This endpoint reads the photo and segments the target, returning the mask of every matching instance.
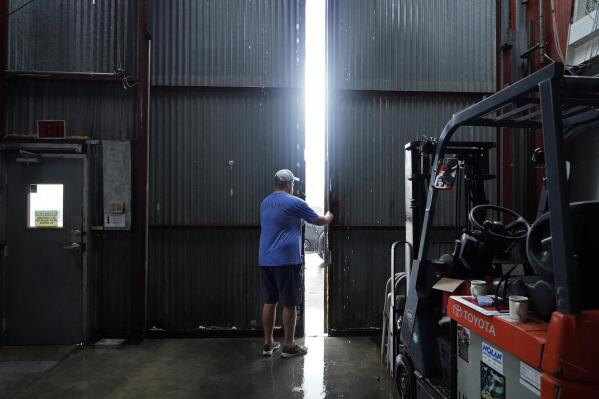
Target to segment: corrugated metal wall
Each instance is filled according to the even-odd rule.
[[[26,0],[8,0],[8,12],[15,11],[9,17],[8,40],[8,70],[25,71],[113,72],[117,68],[125,69],[130,75],[134,75],[137,57],[136,48],[136,0],[112,0],[92,1],[70,0],[37,0],[33,2]]]
[[[338,218],[329,233],[329,241],[332,245],[331,264],[328,274],[329,294],[329,333],[334,334],[380,327],[385,283],[389,275],[390,246],[393,241],[404,239],[404,144],[425,135],[437,137],[453,113],[480,99],[482,95],[495,90],[495,1],[463,0],[448,2],[441,0],[354,0],[341,2],[329,1],[328,18],[328,72],[329,80],[328,133],[329,205]],[[495,141],[495,130],[465,129],[455,139]],[[437,226],[452,226],[455,203],[451,200],[445,202],[449,212],[438,212]],[[491,184],[489,195],[492,199],[497,193]],[[439,243],[438,248],[447,249],[447,245]],[[496,156],[493,152],[491,162],[495,164]]]
[[[304,135],[303,122],[303,97],[299,91],[263,91],[254,93],[209,91],[192,88],[172,88],[154,87],[152,94],[153,111],[151,115],[152,129],[152,149],[150,223],[155,226],[259,226],[259,205],[264,195],[272,189],[272,176],[276,170],[286,167],[297,170],[302,168]]]
[[[373,320],[382,313],[382,299],[384,295],[384,285],[390,273],[390,249],[393,242],[405,239],[405,232],[404,228],[394,229],[366,229],[346,227],[342,229],[335,229],[331,235],[330,247],[333,248],[334,266],[330,268],[331,278],[335,281],[334,290],[335,300],[331,301],[329,310],[334,316],[334,324],[330,325],[332,335],[359,330],[367,330],[381,327],[377,324],[373,324]],[[453,249],[453,245],[449,245],[444,242],[452,231],[435,231],[431,247],[431,256],[439,256]],[[402,269],[404,262],[403,255],[404,248],[400,244],[396,249],[396,267]]]
[[[152,40],[152,72],[150,142],[150,235],[148,285],[148,327],[170,331],[201,331],[200,326],[244,330],[260,328],[260,308],[257,260],[259,229],[258,209],[261,199],[270,192],[273,172],[283,167],[290,168],[303,177],[304,120],[303,111],[304,13],[305,0],[210,0],[206,1],[180,0],[170,2],[150,1]]]
[[[150,9],[153,38],[152,84],[169,86],[286,87],[301,87],[303,82],[304,42],[304,0],[249,0],[163,1],[153,0]]]
[[[129,76],[135,76],[137,54],[136,48],[137,32],[137,0],[108,0],[98,1],[8,0],[8,35],[8,71],[80,72],[111,73],[120,68]],[[36,120],[41,119],[65,119],[68,137],[85,137],[98,140],[133,140],[135,136],[135,87],[125,90],[120,80],[75,80],[50,76],[39,79],[30,76],[10,77],[7,83],[6,125],[0,127],[0,135],[37,136]],[[94,320],[93,330],[97,336],[128,336],[132,331],[132,291],[131,236],[129,232],[107,232],[92,233],[88,258],[89,282],[97,287],[96,297],[92,299],[89,317]],[[101,176],[92,178],[90,190],[101,197]],[[101,167],[101,155],[90,149],[90,167]],[[91,225],[102,225],[101,215],[92,217]]]
[[[132,233],[127,231],[107,231],[98,233],[96,239],[98,243],[97,250],[97,295],[95,299],[97,303],[96,317],[97,321],[97,337],[111,337],[115,336],[126,337],[132,333],[134,327],[133,322],[134,311],[132,297],[133,276],[132,269],[132,250],[133,240]]]
[[[168,331],[195,330],[207,328],[230,329],[234,327],[238,329],[257,328],[260,324],[260,304],[259,277],[256,260],[258,248],[259,229],[215,229],[191,229],[171,228],[159,229],[153,228],[150,237],[150,248],[151,270],[148,288],[148,328],[160,328]]]
[[[36,121],[42,119],[54,119],[65,120],[65,125],[68,136],[87,137],[93,139],[127,140],[133,138],[135,131],[134,110],[135,90],[124,90],[120,82],[102,81],[78,82],[43,80],[14,79],[8,82],[7,121],[6,133],[16,135],[28,135],[37,136],[37,126]]]
[[[270,178],[274,170],[290,166],[303,178],[303,138],[304,0],[152,0],[149,5],[152,40],[152,75],[150,179],[150,234],[148,288],[148,326],[169,330],[194,330],[203,327],[250,329],[259,327],[259,305],[256,260],[259,200],[270,191]],[[495,3],[491,0],[367,0],[339,2],[329,1],[329,79],[331,92],[329,118],[329,160],[333,188],[330,198],[339,204],[338,226],[332,228],[333,258],[330,276],[330,326],[333,331],[378,327],[390,242],[404,233],[388,228],[403,224],[402,204],[389,201],[390,197],[403,198],[403,142],[423,134],[436,135],[452,112],[495,88]],[[8,70],[22,71],[112,72],[122,68],[130,76],[136,75],[136,0],[75,1],[9,0],[9,10],[19,10],[9,17]],[[134,139],[134,90],[125,90],[119,82],[58,81],[15,78],[9,81],[6,134],[32,134],[38,118],[66,119],[67,134],[100,139]],[[97,318],[99,335],[125,335],[131,330],[131,247],[129,233],[104,232],[100,235],[96,261],[99,289]]]
[[[466,107],[479,99],[478,95],[453,94],[441,95],[432,93],[393,95],[380,94],[374,95],[355,95],[341,92],[330,106],[331,113],[330,140],[335,143],[328,148],[331,165],[331,177],[334,190],[330,193],[331,205],[337,209],[337,223],[346,226],[403,226],[405,220],[404,195],[404,147],[406,143],[420,139],[423,135],[435,137],[439,135],[442,128],[454,112]],[[470,128],[457,132],[456,139],[495,141],[495,131]],[[449,226],[453,221],[453,213],[441,213],[436,220],[436,225]],[[495,187],[489,187],[496,193]],[[490,162],[495,163],[495,156]]]
[[[331,2],[329,21],[334,21],[334,25],[328,27],[334,44],[329,76],[335,88],[357,89],[470,92],[490,92],[495,90],[495,52],[488,50],[495,45],[495,2],[491,0],[408,0],[347,0],[340,2]]]

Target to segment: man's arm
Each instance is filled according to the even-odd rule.
[[[318,226],[323,226],[329,224],[333,219],[333,214],[330,212],[326,212],[325,216],[320,216],[304,201],[298,198],[296,201],[295,211],[297,216],[305,221],[310,224]]]
[[[333,218],[333,214],[331,212],[327,212],[324,216],[320,216],[311,223],[317,226],[323,226],[328,224],[332,222]]]

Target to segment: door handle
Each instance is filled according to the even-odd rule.
[[[75,251],[80,249],[81,245],[78,243],[72,243],[71,245],[64,247],[65,250],[70,251]]]

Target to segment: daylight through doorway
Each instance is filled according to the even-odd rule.
[[[324,214],[325,166],[325,22],[326,0],[306,0],[306,37],[305,52],[306,56],[305,73],[305,144],[306,179],[305,191],[307,203],[320,214]],[[306,228],[305,313],[305,336],[317,336],[324,334],[324,263],[322,259],[324,249],[323,228],[307,224]]]

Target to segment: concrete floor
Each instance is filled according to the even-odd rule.
[[[26,347],[22,348],[0,348],[0,398],[242,398],[396,398],[393,383],[386,375],[378,360],[379,353],[372,339],[364,337],[351,338],[307,337],[305,342],[310,352],[304,357],[285,359],[277,355],[270,358],[260,357],[261,339],[206,339],[146,340],[140,345],[129,345],[114,349],[91,347],[75,348],[65,357],[71,348]]]
[[[305,258],[304,283],[305,287],[305,295],[304,299],[305,309],[305,334],[307,337],[314,336],[322,336],[325,330],[324,315],[324,272],[325,268],[323,260],[315,253],[306,253]]]
[[[283,398],[397,398],[396,389],[379,361],[378,337],[331,338],[323,335],[323,290],[324,270],[318,257],[308,256],[306,268],[306,339],[302,340],[310,350],[305,357],[285,359],[278,355],[268,358],[261,357],[262,340],[257,338],[237,339],[182,339],[146,340],[140,345],[127,345],[116,348],[88,347],[0,347],[0,398],[22,399],[29,398]]]

